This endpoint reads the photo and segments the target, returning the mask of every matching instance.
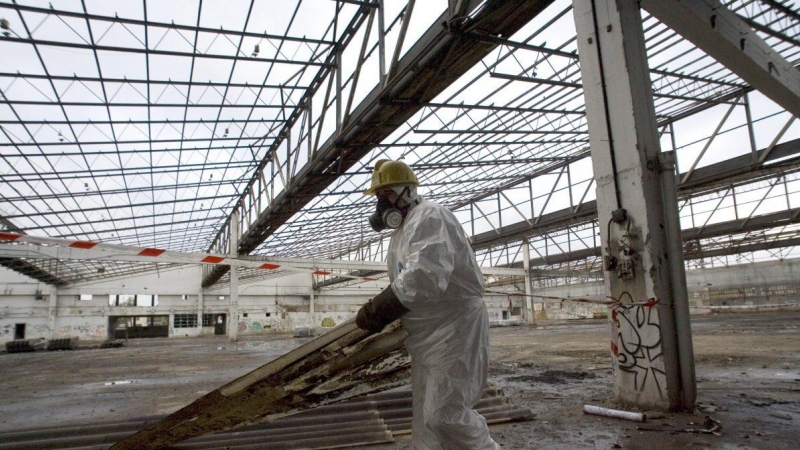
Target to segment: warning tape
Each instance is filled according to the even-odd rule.
[[[152,262],[172,262],[194,264],[225,265],[275,271],[279,269],[322,276],[331,275],[345,278],[376,282],[377,278],[340,274],[325,270],[300,268],[295,266],[272,262],[244,260],[217,254],[193,253],[179,252],[156,248],[130,246],[119,244],[111,244],[93,241],[73,240],[39,237],[23,234],[7,232],[0,232],[0,241],[6,241],[38,245],[56,246],[66,248],[88,250],[98,250],[108,252],[111,257],[116,255],[137,256],[154,259]]]
[[[602,300],[582,298],[569,298],[534,294],[514,293],[495,291],[487,291],[485,292],[489,293],[509,295],[516,295],[525,297],[544,298],[542,299],[556,300],[562,303],[566,301],[572,302],[597,304],[611,307],[634,306],[639,306],[652,307],[658,305],[658,300],[653,299],[643,302],[624,303],[614,300]]]

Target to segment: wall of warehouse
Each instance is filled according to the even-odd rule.
[[[230,288],[226,286],[204,290],[201,297],[200,289],[201,271],[199,266],[186,266],[177,269],[163,270],[135,276],[76,284],[58,289],[4,268],[0,268],[0,344],[14,339],[17,325],[24,325],[26,339],[76,337],[81,340],[102,341],[113,337],[110,318],[156,316],[165,318],[169,337],[189,337],[214,334],[214,325],[203,326],[202,315],[215,316],[229,313]],[[362,283],[314,293],[314,315],[310,314],[311,289],[312,277],[308,274],[294,274],[288,276],[251,282],[240,280],[236,322],[240,336],[293,331],[299,326],[311,326],[319,332],[337,325],[353,317],[362,304],[386,286],[386,280]],[[491,320],[500,323],[522,320],[521,311],[524,300],[500,295],[488,295],[486,300]],[[157,304],[150,306],[110,306],[110,297],[119,295],[157,296]],[[184,322],[187,318],[195,321],[189,326]]]
[[[686,272],[690,311],[693,314],[705,314],[724,311],[747,310],[769,310],[800,307],[800,259],[787,259],[780,261],[771,261],[722,267],[690,270]],[[537,317],[551,319],[568,319],[601,317],[607,315],[607,306],[586,303],[546,301],[536,306]],[[605,301],[605,290],[603,282],[598,281],[533,290],[535,294],[565,298],[585,298]]]
[[[203,326],[202,315],[228,315],[230,295],[228,286],[204,290],[201,298],[199,286],[201,275],[199,266],[185,266],[178,269],[162,270],[136,276],[78,284],[58,289],[4,268],[0,268],[0,344],[13,340],[19,325],[24,325],[25,338],[78,337],[82,340],[101,341],[111,337],[110,317],[163,316],[170,337],[188,337],[214,334],[214,326]],[[321,331],[339,324],[354,316],[360,306],[385,286],[386,281],[367,282],[314,293],[314,315],[310,316],[311,276],[307,274],[293,275],[253,282],[240,281],[236,322],[240,336],[293,331],[299,326],[309,326]],[[698,269],[687,272],[690,308],[693,315],[732,310],[774,309],[800,306],[800,258],[708,269]],[[566,319],[603,317],[609,312],[606,306],[583,303],[549,301],[536,305],[537,318]],[[490,320],[495,323],[507,323],[522,320],[523,297],[489,294],[486,299]],[[567,298],[605,299],[603,282],[592,282],[535,290],[536,294]],[[153,306],[109,306],[110,295],[157,295],[158,303]],[[194,325],[187,327],[178,318],[194,315]]]

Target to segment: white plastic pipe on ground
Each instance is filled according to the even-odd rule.
[[[641,413],[610,409],[591,405],[584,405],[583,411],[585,414],[601,416],[614,418],[638,422],[645,422],[646,418],[645,414]]]

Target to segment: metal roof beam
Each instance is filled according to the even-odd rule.
[[[676,0],[641,0],[641,6],[645,10],[731,70],[763,94],[795,116],[800,116],[800,73],[776,51],[757,35],[753,29],[717,0],[680,1]]]
[[[291,182],[275,199],[242,236],[238,253],[247,254],[253,251],[313,198],[322,191],[419,110],[417,106],[399,106],[382,104],[381,99],[396,99],[423,102],[430,101],[488,54],[495,47],[459,38],[440,25],[447,20],[447,11],[406,53],[398,63],[395,74],[376,87],[351,114],[350,119],[339,132],[326,142]],[[551,4],[553,0],[489,0],[471,17],[459,22],[460,29],[468,31],[479,30],[486,34],[510,36],[525,25]],[[226,273],[226,269],[218,266],[203,280],[203,287],[213,285]]]
[[[18,43],[22,43],[40,46],[111,52],[154,55],[163,56],[212,59],[236,61],[251,61],[255,62],[294,65],[311,66],[321,67],[331,65],[327,63],[299,60],[263,58],[255,56],[239,55],[211,54],[210,53],[198,54],[191,52],[157,50],[146,48],[124,47],[84,44],[70,42],[20,38],[14,37],[6,37],[0,36],[0,41],[8,41]]]
[[[230,104],[210,103],[206,104],[196,103],[162,103],[140,102],[104,102],[100,101],[92,102],[60,101],[36,101],[14,100],[0,100],[0,104],[11,105],[56,106],[102,106],[106,107],[110,106],[121,107],[154,107],[195,108],[231,108],[262,109],[292,109],[297,107],[295,105],[283,104],[270,105],[260,104]],[[175,121],[175,123],[182,123],[182,121]]]
[[[10,4],[0,2],[0,8],[13,9],[19,11],[76,18],[87,20],[100,21],[123,24],[188,31],[200,33],[207,33],[225,35],[240,37],[249,37],[300,42],[312,44],[320,44],[334,46],[337,42],[323,40],[311,39],[303,37],[296,37],[249,32],[234,30],[227,30],[220,28],[211,28],[170,23],[166,23],[133,19],[115,16],[106,16],[74,11],[60,10],[53,8],[46,8],[21,5],[16,3]]]
[[[800,223],[800,208],[793,209],[754,217],[743,226],[743,220],[735,220],[718,223],[711,225],[682,230],[682,240],[686,242],[734,234],[756,231],[793,224]],[[598,257],[602,255],[600,246],[591,248],[585,248],[577,251],[530,259],[530,265],[535,266],[561,264],[585,259],[591,257]],[[748,245],[729,245],[735,251],[727,253],[716,253],[720,250],[700,251],[684,250],[685,259],[694,259],[703,258],[725,254],[734,254],[746,252],[753,250],[740,250]],[[513,263],[510,267],[518,268],[522,267],[522,261]],[[776,248],[771,245],[765,248]]]
[[[45,75],[29,73],[20,73],[0,72],[0,78],[4,77],[15,78],[64,81],[95,82],[129,84],[160,85],[193,86],[202,87],[230,87],[268,89],[278,89],[286,91],[301,90],[306,90],[309,86],[277,85],[269,84],[261,85],[257,84],[241,83],[207,82],[190,80],[188,81],[183,81],[171,79],[165,80],[151,79],[151,80],[131,78],[95,77],[79,76],[75,75],[71,76],[49,75]]]
[[[712,250],[706,250],[689,253],[685,253],[684,258],[687,260],[701,259],[733,255],[752,252],[782,248],[791,247],[800,245],[800,237],[794,238],[760,242],[751,244],[745,244],[737,246],[727,246]]]
[[[533,224],[523,221],[501,227],[498,233],[494,230],[478,234],[472,237],[472,244],[475,249],[481,249],[488,248],[501,242],[517,239],[550,229],[557,228],[562,228],[566,225],[578,221],[586,221],[594,219],[597,213],[595,201],[583,202],[577,214],[573,211],[574,207],[570,207],[543,215],[537,223]],[[681,183],[678,188],[680,193],[685,196],[700,188],[706,189],[712,185],[722,182],[729,183],[732,178],[749,174],[757,176],[761,175],[764,168],[763,164],[754,164],[754,156],[747,154],[697,169],[685,183]],[[800,138],[795,140],[776,145],[768,155],[764,162],[770,161],[800,154]],[[755,156],[756,161],[769,149],[761,149]]]
[[[0,120],[0,125],[20,125],[24,124],[33,125],[137,125],[144,125],[171,124],[175,125],[188,124],[206,124],[211,125],[221,123],[229,124],[244,123],[264,123],[285,122],[281,119],[232,119],[226,119],[214,120],[215,119],[203,120],[124,120],[58,120],[53,121],[43,120],[26,120],[22,121],[4,120]]]

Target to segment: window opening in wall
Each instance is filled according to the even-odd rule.
[[[202,326],[205,327],[209,327],[214,326],[215,321],[214,318],[214,314],[203,314],[202,317]]]
[[[181,299],[185,301],[185,300],[189,300],[189,296],[185,294],[181,296]]]
[[[225,296],[220,296],[219,295],[218,300],[225,300]]]
[[[244,314],[243,312],[243,317],[246,318],[248,317],[248,313],[246,311]]]
[[[169,333],[169,315],[149,315],[147,316],[109,316],[109,323],[110,335],[115,339],[152,338],[153,337],[168,337]]]
[[[175,314],[173,320],[173,328],[193,328],[197,327],[197,314]]]
[[[521,315],[521,307],[513,307],[511,313],[512,316],[517,316]]]
[[[19,323],[15,324],[15,335],[14,339],[25,339],[25,336],[26,324],[22,323]]]
[[[115,295],[109,295],[109,306],[133,307],[140,306],[148,307],[149,306],[158,306],[159,302],[158,299],[158,295],[139,295],[123,294]]]
[[[509,318],[509,312],[507,310],[503,310],[502,313],[502,319],[504,320],[508,320]]]
[[[79,300],[82,301],[90,301],[93,299],[93,295],[89,294],[83,294],[79,295]]]
[[[131,295],[124,294],[120,295],[109,295],[109,306],[135,306],[135,301],[136,295]]]
[[[136,295],[136,306],[157,306],[158,302],[157,299],[157,295]]]
[[[272,315],[270,314],[272,313],[268,312],[264,314],[267,316],[265,317],[269,317]]]

